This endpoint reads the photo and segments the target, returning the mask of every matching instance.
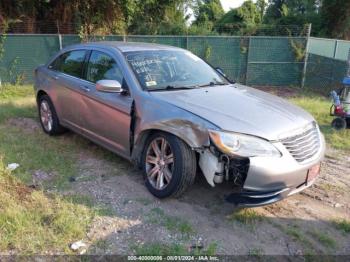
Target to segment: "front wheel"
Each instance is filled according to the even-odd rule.
[[[180,139],[170,134],[164,133],[155,133],[148,138],[143,154],[143,166],[146,186],[153,195],[159,198],[165,198],[171,196],[180,196],[194,181],[196,173],[196,157],[194,151]]]

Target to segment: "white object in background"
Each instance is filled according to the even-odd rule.
[[[17,163],[12,163],[7,165],[7,170],[13,171],[19,167],[19,164]]]
[[[75,242],[70,245],[70,248],[74,251],[75,251],[83,247],[86,247],[86,244],[81,240],[76,242]]]

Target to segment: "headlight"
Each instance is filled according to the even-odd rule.
[[[209,130],[210,137],[213,142],[222,152],[230,155],[234,155],[244,157],[252,157],[256,156],[265,157],[280,157],[281,154],[276,147],[275,147],[269,142],[265,140],[252,136],[235,133],[224,132]]]

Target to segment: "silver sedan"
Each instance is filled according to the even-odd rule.
[[[315,120],[310,114],[282,99],[255,89],[230,81],[220,68],[215,69],[189,51],[169,46],[139,43],[109,42],[99,42],[71,46],[62,50],[45,65],[38,67],[35,71],[35,88],[39,115],[44,132],[50,135],[57,135],[68,129],[80,134],[134,163],[144,171],[145,185],[152,194],[160,198],[179,196],[193,184],[196,174],[202,174],[212,187],[220,183],[230,183],[234,192],[227,197],[227,201],[243,206],[256,206],[270,204],[307,188],[314,182],[320,171],[320,162],[324,156],[325,146],[324,139]]]

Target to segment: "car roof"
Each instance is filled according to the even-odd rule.
[[[75,49],[77,47],[104,47],[104,48],[108,47],[117,49],[121,51],[122,52],[139,51],[166,50],[183,50],[183,49],[171,46],[158,44],[149,43],[137,42],[131,42],[111,41],[102,41],[98,42],[91,42],[82,44],[74,45]]]

